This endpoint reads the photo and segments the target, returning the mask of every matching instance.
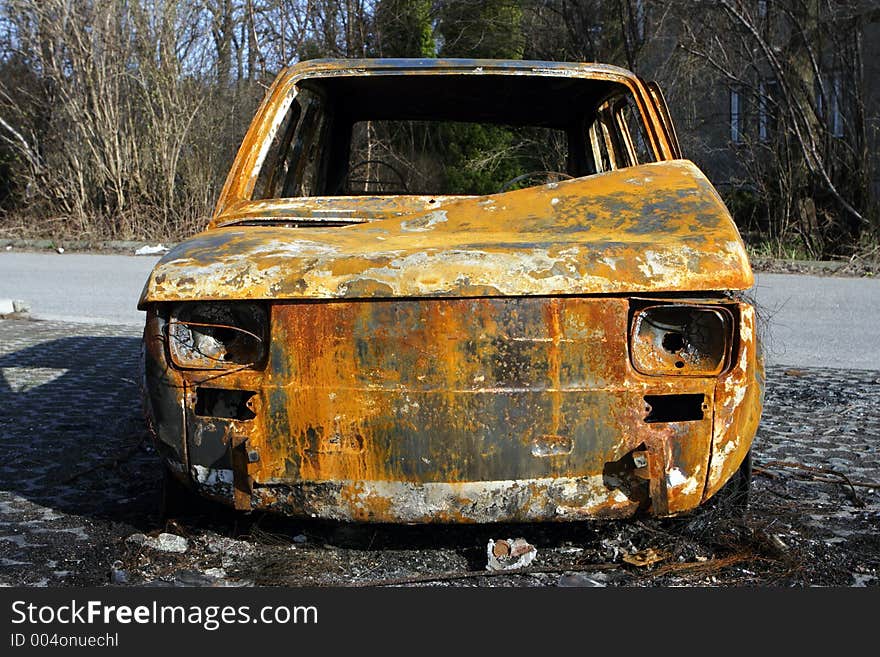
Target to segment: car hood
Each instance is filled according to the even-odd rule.
[[[612,172],[483,197],[448,197],[437,200],[437,208],[340,227],[251,225],[213,228],[177,245],[159,261],[147,281],[138,307],[160,301],[227,299],[314,299],[441,296],[454,297],[636,293],[686,291],[740,290],[752,287],[753,277],[740,235],[717,192],[692,162],[681,160],[642,165]],[[340,211],[350,212],[357,198],[339,198]],[[320,200],[325,211],[329,199]]]

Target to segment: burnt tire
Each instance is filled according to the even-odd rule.
[[[750,495],[752,475],[752,450],[750,449],[747,453],[741,465],[729,480],[713,497],[715,508],[721,511],[738,515],[744,515],[748,508]]]
[[[200,500],[195,493],[175,477],[167,467],[163,467],[163,474],[160,504],[160,516],[163,520],[189,514],[199,506]]]

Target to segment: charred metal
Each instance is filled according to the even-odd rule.
[[[157,265],[144,287],[146,404],[158,447],[171,474],[200,492],[240,509],[268,509],[293,515],[376,522],[486,522],[628,517],[635,514],[672,515],[694,509],[717,492],[745,460],[760,418],[764,381],[752,306],[739,297],[754,282],[742,241],[719,196],[695,165],[681,159],[662,96],[631,73],[608,66],[471,60],[361,60],[308,62],[284,71],[270,90],[242,144],[208,229],[175,247]],[[344,92],[362,98],[401,97],[402,118],[532,122],[575,130],[566,179],[484,196],[334,194],[347,175],[333,154],[344,146],[329,133],[323,183],[298,176],[299,156],[316,136],[315,102],[328,103]],[[652,158],[638,161],[632,135],[607,133],[618,121],[591,128],[623,95],[634,100]],[[390,116],[391,105],[375,100],[348,108],[346,121]],[[433,80],[464,95],[426,104]],[[266,177],[283,195],[259,199],[254,188]],[[272,140],[290,143],[285,157],[270,156]],[[540,103],[516,103],[539,90],[552,95]],[[308,104],[294,105],[303,89],[314,96]],[[293,194],[307,184],[318,185],[314,194]],[[301,112],[293,129],[284,117]],[[508,101],[490,99],[505,89]]]

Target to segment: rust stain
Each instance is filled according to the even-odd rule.
[[[718,491],[744,460],[750,448],[759,423],[763,405],[764,381],[764,364],[758,348],[758,340],[754,309],[750,304],[741,303],[739,307],[740,325],[738,347],[735,357],[736,365],[718,379],[714,403],[715,415],[712,450],[707,480],[705,497],[709,497]]]

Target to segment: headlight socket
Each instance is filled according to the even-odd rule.
[[[720,305],[671,304],[650,305],[636,310],[633,314],[630,329],[630,350],[633,367],[642,374],[653,375],[698,376],[714,376],[720,374],[728,365],[733,333],[734,317],[729,309]]]
[[[259,367],[263,364],[267,351],[268,339],[268,313],[262,304],[250,302],[180,302],[170,309],[167,333],[170,357],[176,366],[186,369],[221,369]]]

